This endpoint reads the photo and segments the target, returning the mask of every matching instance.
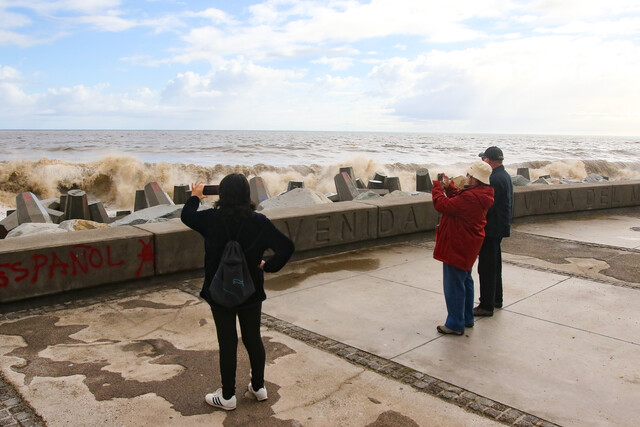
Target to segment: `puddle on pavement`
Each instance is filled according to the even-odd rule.
[[[381,261],[377,258],[348,258],[333,261],[328,259],[309,261],[295,266],[293,271],[272,278],[268,278],[265,282],[265,289],[280,291],[294,288],[307,279],[316,275],[346,271],[364,272],[378,269]]]

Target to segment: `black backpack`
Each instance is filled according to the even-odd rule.
[[[218,268],[209,287],[209,293],[212,299],[215,303],[227,308],[233,308],[245,302],[249,297],[255,293],[255,286],[249,271],[244,253],[240,244],[237,240],[230,240],[226,244],[222,254]]]

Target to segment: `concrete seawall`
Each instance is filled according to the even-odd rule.
[[[2,240],[0,244],[0,302],[8,302],[106,284],[130,281],[203,268],[204,250],[201,237],[177,220],[159,223],[29,237]],[[298,253],[358,243],[375,242],[381,239],[434,230],[438,221],[438,213],[434,210],[430,193],[417,196],[381,199],[310,206],[291,209],[278,209],[264,212],[278,228],[295,242]],[[589,184],[516,187],[514,197],[514,218],[530,216],[640,206],[640,180]]]

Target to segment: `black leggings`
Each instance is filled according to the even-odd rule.
[[[237,349],[238,339],[236,327],[236,313],[239,320],[243,343],[249,355],[251,370],[251,381],[254,391],[264,386],[265,351],[260,332],[261,314],[261,303],[254,306],[236,311],[220,309],[212,310],[216,328],[219,347],[221,376],[222,380],[223,398],[228,399],[235,395],[235,383],[237,359]]]

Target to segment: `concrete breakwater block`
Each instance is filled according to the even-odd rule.
[[[366,187],[366,186],[362,180],[361,178],[356,178],[355,181],[356,187],[359,189],[365,189]]]
[[[313,205],[324,204],[333,204],[333,202],[320,192],[305,188],[297,188],[261,202],[257,209],[259,211],[286,208],[290,208]]]
[[[53,223],[56,224],[60,224],[64,219],[64,212],[62,211],[46,208],[47,212],[51,218]]]
[[[401,190],[401,185],[399,177],[387,177],[384,182],[384,188],[388,190],[389,190],[389,192],[397,191]]]
[[[26,192],[16,195],[16,208],[18,224],[29,223],[52,223],[52,220],[45,208],[34,194],[30,192]]]
[[[529,168],[523,167],[525,168],[517,168],[517,172],[516,174],[525,178],[530,181],[531,180]]]
[[[367,189],[383,189],[384,187],[384,181],[372,179],[368,181],[367,185]]]
[[[90,217],[91,221],[94,221],[100,223],[107,223],[111,222],[111,219],[106,211],[102,202],[98,201],[97,202],[93,202],[89,204]]]
[[[334,184],[335,184],[339,200],[342,201],[351,201],[358,195],[358,191],[352,179],[348,172],[341,172],[334,176]]]
[[[369,190],[365,190],[365,191],[359,193],[354,199],[354,200],[359,201],[364,200],[377,199],[382,197],[381,195],[373,191]]]
[[[292,180],[288,182],[287,191],[292,191],[293,189],[300,188],[304,188],[304,182],[302,181]]]
[[[270,198],[270,194],[262,178],[258,176],[249,179],[251,201],[257,206],[264,201]]]
[[[177,204],[184,204],[191,196],[192,192],[188,184],[178,184],[180,185],[174,185],[173,203]]]
[[[68,191],[67,193],[64,219],[90,219],[90,213],[88,205],[88,200],[86,192],[78,189]]]
[[[4,239],[11,230],[15,229],[19,225],[17,212],[13,212],[8,214],[6,218],[0,220],[0,239]]]
[[[517,176],[512,176],[511,178],[513,186],[525,186],[529,184],[530,182],[528,179],[520,175],[515,175]]]
[[[60,206],[60,198],[47,198],[40,201],[45,208],[50,209],[61,211],[63,211],[64,207],[64,205]]]
[[[161,205],[174,205],[174,203],[168,195],[160,186],[157,182],[151,182],[146,184],[144,188],[144,192],[149,207]]]
[[[335,193],[325,193],[325,196],[331,200],[333,202],[339,202],[340,200],[339,195]]]
[[[349,166],[345,167],[340,167],[339,172],[339,173],[346,172],[354,183],[356,179],[353,167]]]
[[[120,219],[113,221],[110,225],[115,227],[119,226],[144,224],[149,222],[179,218],[183,207],[182,205],[158,205],[137,211]]]
[[[423,192],[431,192],[433,185],[432,181],[429,174],[429,170],[425,168],[421,168],[416,171],[416,190]]]
[[[383,183],[383,185],[385,181],[387,177],[387,176],[379,172],[375,172],[373,177],[372,180],[379,181]]]
[[[61,194],[59,198],[59,205],[57,209],[55,210],[63,211],[63,213],[66,209],[67,205],[67,194]]]
[[[148,208],[149,206],[148,202],[146,197],[145,190],[136,190],[134,204],[134,212],[137,211]]]
[[[551,185],[551,183],[546,179],[542,177],[539,177],[538,179],[530,183],[533,185]]]

